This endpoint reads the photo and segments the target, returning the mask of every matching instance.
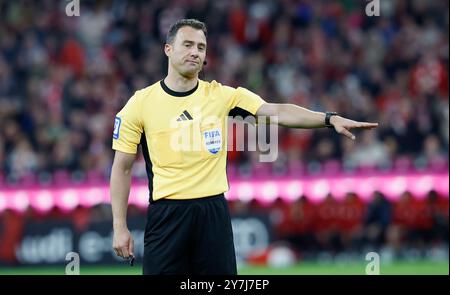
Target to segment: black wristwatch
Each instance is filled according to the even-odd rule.
[[[334,128],[334,127],[330,122],[330,120],[331,116],[338,115],[336,112],[326,112],[325,115],[326,113],[325,120],[325,126],[328,128]]]

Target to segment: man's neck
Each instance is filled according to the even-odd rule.
[[[177,92],[184,92],[188,91],[192,89],[197,85],[198,81],[198,77],[188,78],[178,75],[173,74],[169,73],[164,80],[165,85],[170,89]]]

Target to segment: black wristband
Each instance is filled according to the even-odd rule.
[[[336,112],[326,112],[325,115],[326,113],[325,120],[325,126],[328,128],[334,128],[334,127],[330,122],[330,120],[331,116],[338,115]]]

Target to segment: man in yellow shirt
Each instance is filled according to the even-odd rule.
[[[229,189],[226,175],[227,119],[229,113],[269,118],[271,123],[294,128],[310,128],[329,127],[352,139],[351,128],[374,128],[378,124],[353,121],[339,116],[335,113],[314,112],[291,104],[277,104],[267,103],[259,96],[242,87],[234,88],[215,82],[200,81],[198,75],[205,63],[207,44],[206,38],[207,32],[205,24],[194,19],[184,19],[173,24],[168,33],[164,51],[168,58],[168,75],[162,80],[136,92],[116,116],[113,137],[113,148],[116,152],[112,169],[110,187],[114,229],[113,248],[117,255],[124,258],[133,257],[133,239],[127,227],[126,217],[131,178],[131,171],[138,145],[142,146],[149,182],[149,207],[144,242],[143,274],[237,274],[231,221],[224,193]]]

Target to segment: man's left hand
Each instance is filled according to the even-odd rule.
[[[333,125],[335,130],[340,134],[344,135],[350,139],[355,140],[355,136],[349,131],[350,129],[357,128],[372,129],[377,127],[379,123],[360,122],[344,118],[345,117],[337,116],[332,116],[330,119],[330,124]]]

